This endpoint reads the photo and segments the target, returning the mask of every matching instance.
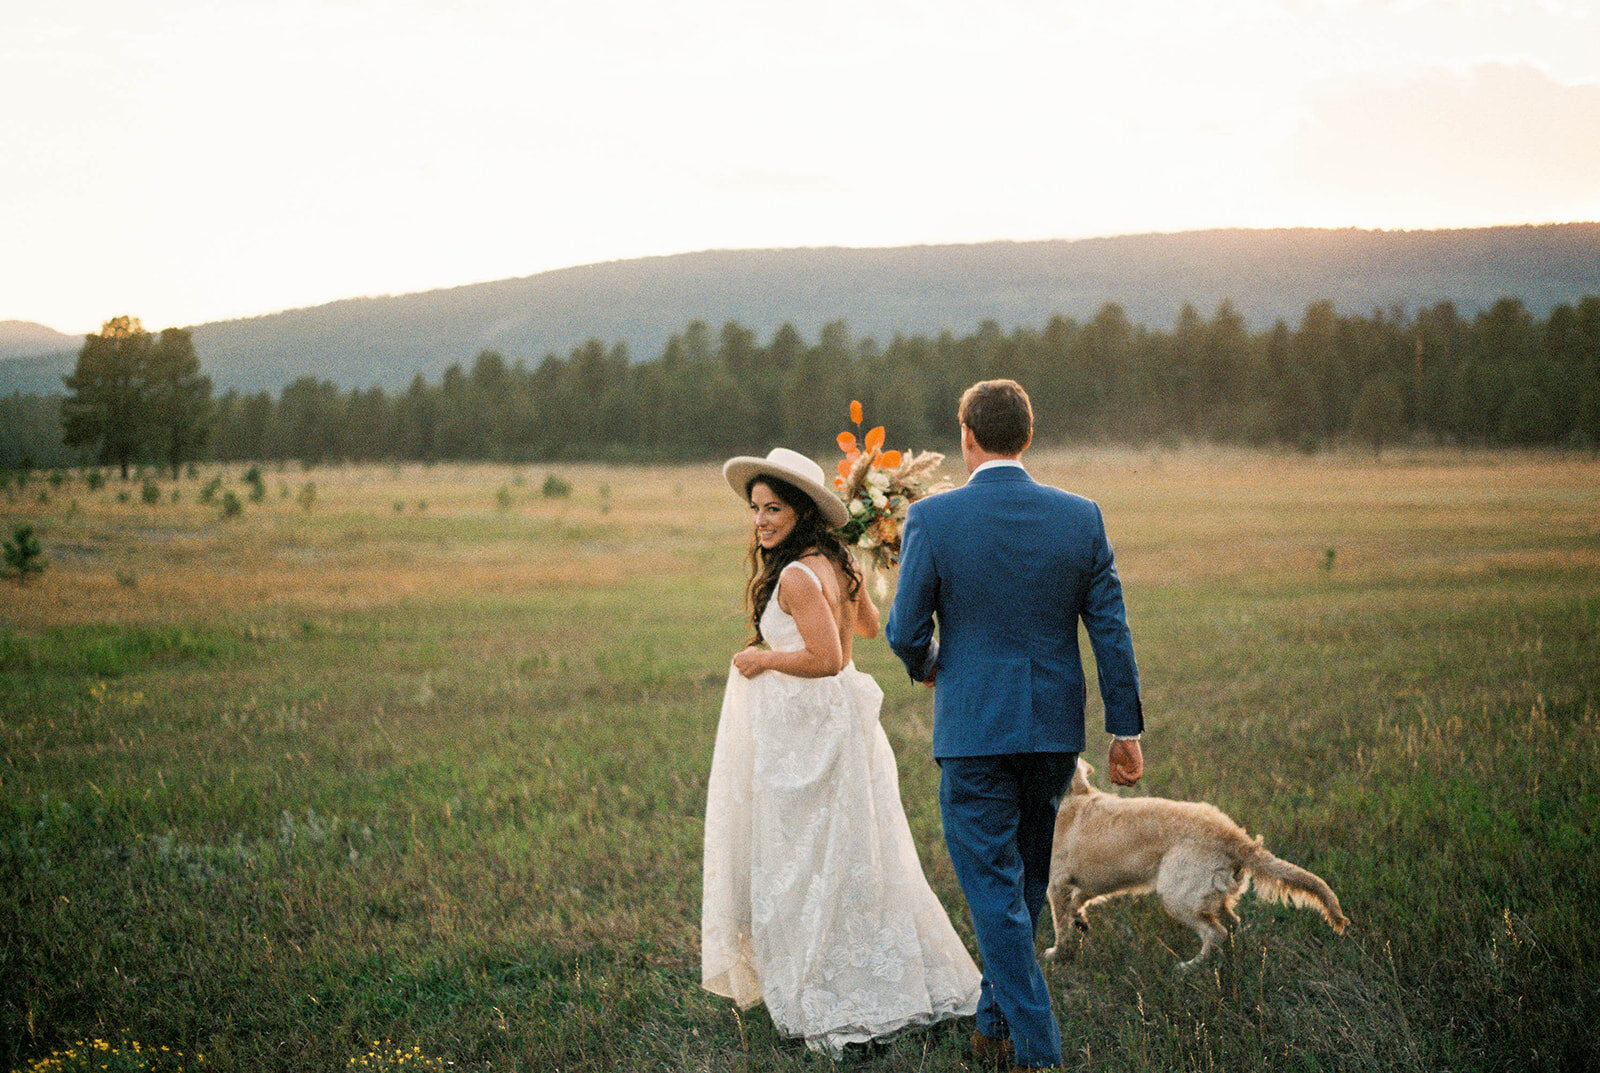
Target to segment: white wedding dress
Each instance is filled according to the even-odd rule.
[[[850,664],[832,678],[806,679],[769,671],[749,680],[730,668],[710,773],[705,825],[702,948],[702,986],[745,1007],[764,1001],[778,1029],[837,1059],[848,1044],[887,1036],[901,1030],[975,1012],[981,976],[923,873],[900,800],[895,758],[878,720],[883,694],[874,679]],[[805,647],[798,628],[773,595],[760,620],[762,636],[775,651],[795,651]]]

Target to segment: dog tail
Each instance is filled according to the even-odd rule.
[[[1310,871],[1276,857],[1262,847],[1262,840],[1258,838],[1245,847],[1239,863],[1242,869],[1249,872],[1261,896],[1287,904],[1319,911],[1336,932],[1342,933],[1351,921],[1343,914],[1338,898],[1325,881]]]

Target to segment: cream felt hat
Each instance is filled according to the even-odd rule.
[[[752,478],[762,475],[769,475],[790,483],[811,497],[828,523],[835,528],[843,525],[849,516],[845,505],[827,484],[823,469],[811,459],[793,450],[779,447],[774,449],[764,458],[741,456],[730,459],[723,465],[723,472],[730,485],[741,499],[746,496],[746,487]]]

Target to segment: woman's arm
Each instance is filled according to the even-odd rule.
[[[791,652],[778,652],[752,646],[736,654],[734,658],[735,667],[748,679],[770,669],[798,677],[818,678],[836,675],[843,669],[844,661],[838,625],[818,582],[803,571],[787,571],[780,576],[778,588],[773,597],[794,620],[805,644],[805,649]]]
[[[922,532],[922,514],[929,506],[938,507],[931,497],[911,504],[902,534],[901,557],[898,584],[885,632],[890,648],[901,659],[913,681],[932,683],[939,654],[935,636],[935,615],[939,594],[939,581],[933,558],[931,545]]]
[[[858,635],[867,638],[877,637],[880,627],[880,618],[878,609],[868,593],[866,581],[863,576],[856,598],[856,613],[855,630]]]

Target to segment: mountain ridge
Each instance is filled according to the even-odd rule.
[[[634,361],[651,359],[694,319],[716,327],[732,319],[765,339],[787,322],[812,341],[823,324],[842,320],[857,337],[971,332],[986,320],[1006,329],[1043,326],[1055,314],[1087,319],[1108,301],[1121,305],[1133,322],[1167,328],[1187,303],[1207,315],[1225,300],[1253,327],[1297,319],[1311,301],[1330,300],[1342,313],[1420,307],[1450,300],[1468,315],[1505,296],[1518,297],[1537,315],[1587,294],[1600,294],[1600,222],[1441,230],[1381,231],[1351,228],[1218,229],[1069,240],[1029,240],[899,246],[708,250],[573,266],[521,277],[397,295],[346,298],[318,305],[191,326],[204,368],[220,390],[277,391],[300,375],[315,375],[347,388],[376,384],[397,391],[418,375],[433,381],[452,363],[468,364],[485,348],[534,365],[547,354],[564,355],[591,338],[625,345]],[[0,361],[0,390],[61,392],[59,375],[70,370],[78,339],[70,350]],[[0,357],[13,352],[0,332]]]

